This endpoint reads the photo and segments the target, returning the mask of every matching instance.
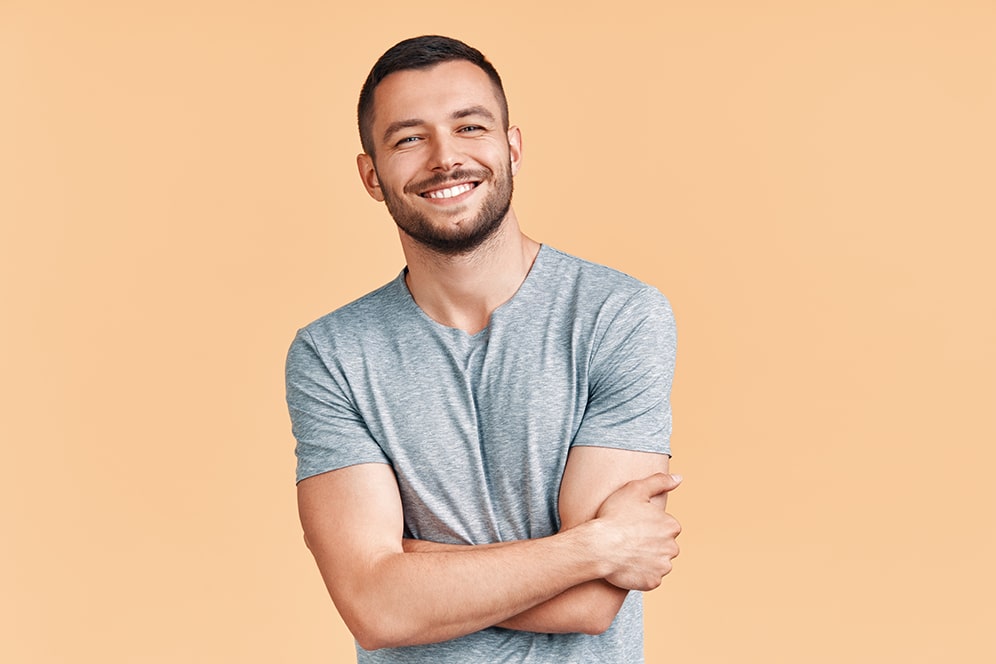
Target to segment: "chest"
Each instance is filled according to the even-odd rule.
[[[587,355],[568,331],[545,330],[543,334],[523,334],[523,330],[492,329],[474,337],[422,335],[392,341],[390,352],[366,359],[351,384],[362,386],[354,398],[365,422],[394,467],[405,508],[406,528],[415,536],[473,542],[506,540],[549,535],[559,527],[556,506],[560,482],[572,439],[583,417],[587,396]]]

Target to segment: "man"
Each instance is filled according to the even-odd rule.
[[[288,354],[287,391],[297,445],[299,506],[305,537],[339,613],[357,640],[359,662],[534,662],[642,662],[642,605],[639,591],[654,589],[671,569],[679,526],[663,507],[681,477],[667,475],[671,422],[669,395],[676,346],[672,312],[660,292],[620,273],[569,256],[525,237],[511,208],[512,180],[523,158],[520,130],[510,125],[500,77],[483,55],[461,42],[443,37],[421,37],[396,44],[375,64],[361,92],[358,115],[363,152],[356,160],[367,193],[386,205],[397,225],[407,266],[393,282],[301,329]]]

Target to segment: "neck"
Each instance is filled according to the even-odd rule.
[[[401,241],[408,267],[407,284],[414,300],[427,315],[441,324],[475,334],[487,327],[492,313],[514,295],[527,275],[539,250],[539,244],[523,234],[519,228],[514,212],[510,210],[500,229],[480,246],[465,254],[446,255],[417,243],[402,232]]]

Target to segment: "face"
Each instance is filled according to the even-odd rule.
[[[413,242],[443,254],[463,254],[479,246],[500,228],[510,209],[513,175],[517,172],[521,155],[521,142],[518,128],[504,129],[499,101],[488,76],[476,66],[466,61],[451,61],[427,69],[396,72],[385,78],[375,90],[372,130],[376,156],[361,155],[357,158],[361,177],[371,197],[385,202],[405,241]]]

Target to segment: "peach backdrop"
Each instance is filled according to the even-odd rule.
[[[391,220],[363,191],[354,171],[356,93],[373,59],[398,39],[434,31],[463,38],[488,54],[506,79],[513,120],[523,128],[526,152],[514,200],[526,232],[557,247],[614,266],[659,286],[672,299],[679,325],[673,467],[687,478],[670,505],[686,527],[676,571],[647,600],[647,662],[988,662],[996,660],[993,562],[996,558],[996,269],[996,6],[991,2],[526,2],[482,4],[184,1],[71,3],[0,0],[0,287],[2,291],[0,521],[0,661],[22,663],[349,662],[353,649],[301,540],[294,502],[292,441],[283,400],[283,356],[296,328],[392,278],[403,264]]]

